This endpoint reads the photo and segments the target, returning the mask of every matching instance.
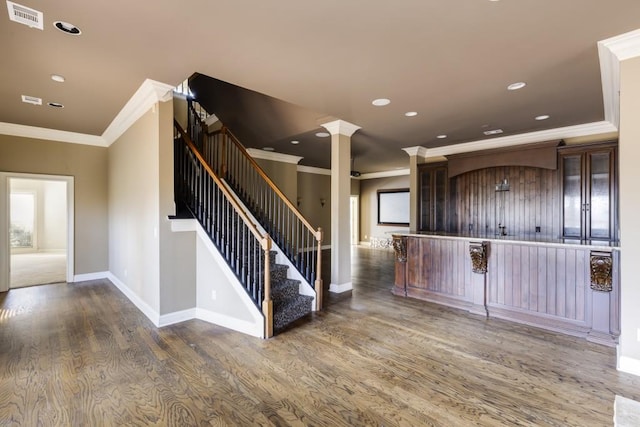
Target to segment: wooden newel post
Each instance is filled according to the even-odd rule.
[[[314,286],[316,291],[316,310],[318,311],[322,310],[323,302],[323,283],[321,274],[322,272],[322,247],[323,233],[322,228],[319,227],[316,236],[318,248],[317,251],[317,257],[316,278]]]
[[[262,246],[265,256],[265,265],[264,272],[265,276],[264,281],[264,299],[262,303],[262,309],[265,320],[265,338],[269,338],[273,336],[273,303],[271,298],[270,277],[270,260],[271,240],[268,234],[262,242]]]

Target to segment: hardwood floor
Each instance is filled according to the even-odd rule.
[[[0,426],[108,426],[112,425],[197,426],[205,425],[382,426],[465,426],[469,425],[612,426],[614,395],[640,401],[640,378],[615,371],[615,350],[578,339],[479,316],[415,300],[393,296],[389,291],[393,282],[393,260],[391,252],[361,248],[354,250],[352,298],[328,298],[327,308],[296,328],[268,340],[259,340],[197,320],[157,329],[111,284],[103,280],[70,285],[60,284],[12,290],[0,296]]]

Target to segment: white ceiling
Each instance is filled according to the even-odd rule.
[[[640,3],[636,0],[438,0],[408,0],[389,2],[327,0],[313,3],[290,0],[265,1],[113,1],[108,2],[20,0],[20,4],[44,12],[44,30],[34,29],[0,18],[0,50],[3,60],[0,69],[0,122],[72,132],[100,138],[146,78],[174,86],[196,72],[228,84],[267,95],[255,106],[231,100],[218,101],[220,108],[235,108],[227,117],[247,136],[245,144],[253,147],[274,146],[279,151],[304,157],[302,165],[328,167],[329,143],[314,136],[326,118],[340,118],[363,128],[354,135],[352,149],[357,169],[368,172],[406,167],[409,158],[400,148],[412,146],[434,147],[495,138],[482,135],[485,129],[502,128],[506,136],[604,121],[605,115],[597,42],[640,28]],[[66,106],[62,109],[22,104],[20,95],[36,96]],[[54,29],[53,21],[71,22],[82,30],[81,36],[71,36]],[[370,101],[383,96],[392,100],[388,107],[374,107]],[[528,86],[518,91],[506,91],[507,84],[523,80]],[[50,74],[65,75],[65,83],[52,82]],[[533,120],[542,113],[552,116],[544,121]],[[418,111],[417,117],[404,117],[406,111]],[[291,138],[302,142],[291,146]],[[215,113],[224,119],[225,111]]]

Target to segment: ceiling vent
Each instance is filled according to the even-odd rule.
[[[496,130],[492,130],[484,131],[483,133],[488,136],[493,135],[504,133],[502,129],[494,129]]]
[[[43,31],[43,13],[39,11],[17,4],[7,0],[6,2],[10,20],[19,23],[26,25],[32,28],[37,28]]]
[[[40,98],[35,97],[31,96],[22,95],[22,102],[35,105],[42,105],[42,99]]]

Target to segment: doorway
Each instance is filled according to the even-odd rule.
[[[0,247],[5,248],[0,256],[0,266],[2,270],[0,277],[0,292],[23,287],[45,284],[73,281],[73,178],[41,175],[0,173]]]
[[[350,196],[350,225],[351,245],[359,245],[359,196]]]

